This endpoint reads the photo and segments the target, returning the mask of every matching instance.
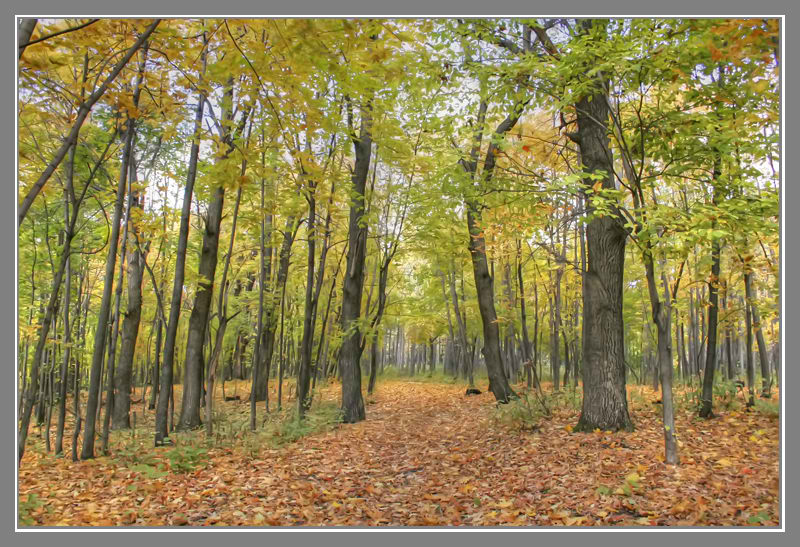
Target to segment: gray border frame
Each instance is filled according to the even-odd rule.
[[[635,0],[591,2],[587,0],[560,0],[556,5],[535,3],[528,0],[494,0],[491,4],[474,0],[440,0],[433,4],[428,0],[407,0],[401,4],[378,3],[368,0],[297,0],[280,4],[255,0],[229,0],[223,4],[209,0],[178,0],[165,6],[163,1],[140,0],[134,5],[112,4],[99,0],[66,3],[53,0],[7,0],[3,6],[3,27],[9,50],[2,58],[2,73],[11,76],[3,80],[2,151],[8,175],[1,192],[0,215],[5,227],[0,232],[0,248],[10,257],[0,262],[0,338],[3,348],[15,348],[16,341],[16,219],[15,126],[16,99],[14,95],[16,55],[11,53],[10,40],[15,37],[16,15],[54,14],[59,15],[154,15],[179,16],[183,14],[300,16],[307,15],[445,16],[474,14],[480,16],[517,15],[540,12],[549,14],[619,16],[632,15],[784,15],[784,129],[783,142],[784,174],[793,157],[791,144],[799,142],[797,125],[790,125],[788,90],[796,81],[798,72],[788,32],[792,0],[730,1],[716,0],[699,4],[690,0],[673,0],[668,4],[644,4]],[[64,545],[146,544],[152,541],[200,546],[231,542],[237,545],[284,543],[303,545],[320,543],[337,545],[431,543],[462,546],[474,544],[526,545],[543,540],[568,545],[592,543],[603,545],[672,545],[699,542],[729,546],[742,545],[792,545],[791,535],[797,535],[798,479],[787,455],[797,451],[798,419],[785,419],[798,413],[798,401],[784,398],[782,421],[784,425],[783,461],[784,495],[782,521],[786,532],[765,529],[753,532],[727,529],[662,530],[667,534],[654,534],[655,530],[598,531],[590,536],[591,529],[563,532],[544,530],[495,531],[486,529],[404,529],[345,531],[329,528],[298,531],[222,531],[222,535],[202,534],[203,530],[166,530],[122,535],[117,531],[73,531],[56,534],[57,529],[14,533],[16,519],[15,502],[16,454],[13,443],[7,444],[0,479],[4,496],[0,497],[2,526],[0,540],[3,545],[39,545],[53,543]],[[794,252],[789,252],[788,234],[796,229],[797,221],[785,215],[797,201],[797,190],[784,182],[782,198],[782,223],[781,268],[783,299],[782,317],[784,392],[788,383],[796,383],[797,371],[785,363],[792,347],[786,326],[796,324],[798,291],[787,285],[786,267],[792,264],[797,270],[797,239],[792,242]],[[3,368],[2,398],[6,406],[2,416],[8,439],[16,430],[15,417],[14,358],[8,357]],[[669,12],[652,12],[653,8],[668,8]]]

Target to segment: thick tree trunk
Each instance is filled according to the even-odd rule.
[[[583,336],[583,399],[581,416],[575,429],[584,431],[632,429],[633,425],[628,412],[625,383],[624,336],[622,306],[622,295],[626,232],[618,218],[608,215],[592,217],[586,228],[588,267],[583,280],[584,317]],[[603,189],[614,189],[612,154],[609,145],[607,122],[609,116],[607,82],[604,75],[598,74],[592,77],[593,90],[576,103],[578,130],[577,138],[584,172],[597,175],[604,171],[601,181]],[[593,20],[585,20],[581,22],[586,32],[604,24]],[[587,177],[586,186],[591,189],[595,182]],[[592,209],[587,207],[587,214],[592,215]],[[612,205],[612,213],[617,213],[616,207]]]
[[[343,337],[338,361],[342,380],[342,402],[343,420],[347,423],[353,423],[366,419],[363,398],[361,392],[361,375],[360,360],[363,349],[362,337],[358,324],[360,317],[364,278],[364,266],[366,254],[367,227],[363,221],[365,210],[365,196],[366,182],[369,171],[372,145],[372,129],[371,104],[367,103],[361,110],[360,132],[357,138],[353,132],[352,138],[355,152],[355,161],[352,178],[353,189],[351,194],[348,233],[348,252],[343,284],[341,318]]]
[[[199,279],[193,308],[189,320],[181,410],[178,426],[178,430],[189,430],[201,426],[200,407],[202,392],[202,373],[204,368],[203,345],[205,341],[208,319],[213,293],[214,280],[216,271],[220,228],[224,201],[224,187],[220,186],[214,191],[214,198],[209,207],[203,235],[203,242],[198,271]]]

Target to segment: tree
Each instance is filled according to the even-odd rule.
[[[95,336],[90,375],[89,391],[84,422],[84,440],[81,452],[81,460],[94,458],[95,426],[100,396],[101,371],[103,366],[103,357],[108,334],[107,327],[111,302],[111,293],[113,285],[113,276],[116,263],[121,217],[127,185],[128,170],[133,148],[132,144],[135,132],[135,119],[128,117],[125,135],[125,141],[120,170],[119,183],[117,187],[115,205],[105,269],[102,299],[98,316],[98,327]],[[143,78],[141,70],[138,75],[133,94],[134,109],[138,104]]]
[[[198,94],[186,180],[184,190],[176,255],[175,273],[171,298],[169,317],[165,334],[163,359],[159,384],[159,392],[156,410],[155,446],[163,444],[168,435],[168,410],[173,388],[174,357],[183,290],[192,198],[197,171],[202,124],[206,99],[206,92],[200,87]],[[203,45],[200,55],[202,69],[201,78],[205,70],[207,53],[206,48],[208,41],[204,32]]]
[[[72,128],[62,144],[50,162],[29,191],[19,206],[18,217],[18,225],[22,223],[34,200],[68,152],[71,146],[76,143],[82,125],[94,106],[108,89],[111,84],[138,50],[143,46],[160,22],[160,19],[155,19],[145,30],[117,63],[102,84],[80,105]]]

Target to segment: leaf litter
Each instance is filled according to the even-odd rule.
[[[250,444],[208,445],[202,464],[179,473],[162,448],[153,449],[151,428],[139,430],[139,445],[124,458],[119,435],[110,455],[76,463],[45,453],[42,448],[26,451],[19,472],[20,525],[41,526],[657,526],[779,526],[779,422],[775,417],[756,412],[718,410],[716,419],[702,420],[687,408],[678,408],[676,418],[681,462],[679,466],[664,465],[660,406],[653,404],[658,394],[636,385],[639,395],[630,403],[635,432],[572,433],[579,414],[574,405],[556,405],[551,418],[541,419],[535,432],[523,431],[499,422],[492,393],[464,397],[463,386],[409,381],[388,381],[367,398],[367,420],[356,424],[342,424],[279,446],[264,443],[259,435]],[[337,384],[322,389],[322,399],[336,400]],[[247,404],[224,403],[244,416]],[[199,443],[206,437],[199,431],[191,434]],[[144,464],[130,464],[131,453]],[[64,454],[71,453],[67,436]]]

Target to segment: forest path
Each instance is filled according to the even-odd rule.
[[[32,450],[20,472],[20,501],[35,493],[40,501],[28,513],[33,525],[241,526],[451,526],[521,525],[526,526],[597,525],[777,525],[779,506],[778,421],[759,412],[722,411],[714,421],[699,420],[689,410],[680,408],[675,421],[682,443],[680,467],[668,467],[662,463],[663,443],[658,405],[650,388],[631,387],[631,410],[637,429],[632,433],[570,433],[577,420],[580,397],[564,394],[551,419],[541,421],[537,433],[522,432],[499,420],[492,394],[465,397],[463,385],[393,380],[379,383],[375,394],[367,398],[367,420],[307,436],[278,448],[255,448],[240,444],[210,449],[206,466],[187,473],[153,473],[155,467],[132,465],[116,455],[74,463]],[[137,453],[153,458],[152,439],[147,435]],[[338,384],[321,390],[324,400],[338,400]],[[157,449],[154,456],[167,463],[168,449]],[[513,409],[504,407],[506,418]]]

